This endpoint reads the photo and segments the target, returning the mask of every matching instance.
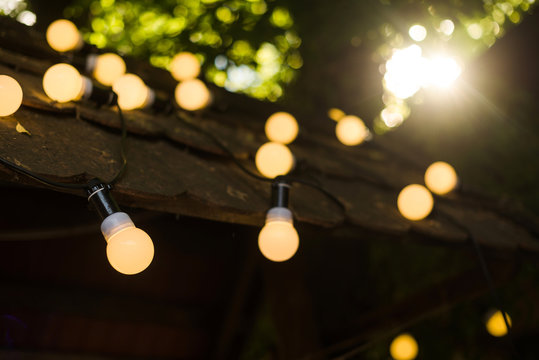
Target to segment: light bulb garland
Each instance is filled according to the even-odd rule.
[[[23,92],[21,87],[19,83],[13,78],[9,76],[5,75],[0,75],[0,117],[10,116],[18,110],[22,103],[23,97]]]

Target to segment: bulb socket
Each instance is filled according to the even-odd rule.
[[[283,179],[278,176],[272,184],[272,201],[271,203],[272,207],[279,207],[288,208],[289,197],[289,193],[290,185]]]
[[[96,210],[102,219],[104,219],[115,213],[119,213],[121,211],[118,205],[112,197],[110,193],[111,185],[105,184],[96,179],[91,181],[88,185],[87,192],[88,197],[88,201],[93,204]]]
[[[111,237],[123,230],[129,228],[134,228],[135,226],[129,215],[123,212],[115,212],[104,219],[101,225],[101,231],[107,243]]]
[[[277,221],[286,222],[292,224],[293,222],[293,217],[292,213],[288,208],[282,207],[273,207],[267,212],[266,219],[266,223]]]

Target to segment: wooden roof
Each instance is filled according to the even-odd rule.
[[[378,232],[397,235],[415,233],[435,241],[465,242],[470,231],[483,244],[493,247],[539,251],[536,222],[518,213],[519,222],[514,221],[516,216],[506,208],[502,211],[495,201],[478,198],[461,191],[435,200],[435,210],[427,219],[415,222],[404,219],[396,209],[396,197],[401,188],[411,183],[422,183],[423,171],[429,164],[404,156],[398,145],[379,138],[356,147],[349,148],[339,144],[332,133],[325,133],[309,128],[309,123],[300,118],[300,136],[290,147],[297,160],[296,175],[316,181],[338,198],[346,208],[345,213],[330,199],[316,190],[297,185],[292,188],[291,207],[297,221],[330,228],[357,227]],[[115,188],[114,194],[120,204],[129,206],[233,223],[261,226],[269,204],[270,186],[243,174],[211,140],[187,127],[173,116],[136,110],[125,112],[128,132],[128,171]],[[119,168],[119,119],[115,108],[98,107],[84,102],[61,104],[51,101],[43,92],[41,82],[44,71],[61,58],[47,48],[43,35],[3,18],[0,22],[0,73],[10,75],[18,80],[24,91],[23,105],[15,114],[1,120],[0,156],[40,174],[61,181],[81,181],[96,177],[109,180]],[[234,152],[245,166],[254,170],[254,155],[258,147],[266,141],[262,126],[268,114],[281,108],[212,88],[217,100],[212,107],[193,115],[197,125],[212,133]],[[127,69],[141,75],[145,81],[162,93],[171,93],[174,83],[168,73],[131,61]],[[4,180],[38,185],[2,166],[0,173]],[[15,131],[17,123],[22,124],[31,135]],[[447,220],[448,216],[460,222],[460,227]]]

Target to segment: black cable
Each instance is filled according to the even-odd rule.
[[[50,187],[74,190],[86,190],[89,185],[85,183],[83,184],[65,183],[57,182],[46,178],[11,162],[0,157],[0,163],[16,172],[24,175]],[[120,169],[113,179],[107,184],[112,185],[116,183],[126,171],[127,166],[126,147],[125,145],[127,134],[126,124],[120,107],[117,103],[118,113],[120,118],[122,131],[121,140],[121,149],[122,165]]]
[[[488,268],[484,254],[477,240],[468,229],[455,220],[453,217],[445,213],[437,212],[451,222],[450,223],[466,233],[471,241],[478,259],[479,263],[495,305],[502,314],[507,330],[509,340],[513,353],[515,359],[520,359],[518,354],[510,324],[500,297],[494,285],[491,273]]]

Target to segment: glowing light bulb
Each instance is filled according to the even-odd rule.
[[[16,112],[19,108],[22,103],[23,95],[22,89],[18,82],[13,78],[9,76],[5,75],[0,75],[0,116],[8,116]]]
[[[189,52],[181,52],[174,56],[171,62],[170,67],[170,71],[174,79],[181,81],[192,79],[196,78],[200,72],[200,62],[197,57],[193,54]]]
[[[456,187],[458,182],[458,178],[456,173],[453,167],[445,162],[439,161],[430,165],[427,169],[425,173],[425,183],[430,190],[435,193],[439,195],[443,195],[448,193]]]
[[[420,220],[429,215],[432,210],[434,202],[431,194],[428,189],[421,185],[417,184],[411,184],[402,189],[398,196],[397,204],[400,212],[404,217],[410,220]]]
[[[497,337],[501,337],[505,336],[508,332],[508,330],[503,317],[502,313],[498,310],[491,315],[487,321],[486,328],[490,335]],[[507,319],[510,327],[512,327],[512,320],[506,312]]]
[[[292,142],[296,137],[298,133],[298,125],[296,119],[290,114],[286,112],[277,112],[270,116],[267,120],[265,126],[265,131],[267,136],[270,141],[276,142],[284,144],[288,144]]]
[[[119,272],[128,275],[136,274],[141,272],[147,268],[153,260],[154,252],[154,248],[152,240],[143,230],[136,228],[129,216],[125,213],[121,212],[116,212],[106,217],[101,226],[101,230],[107,242],[107,257],[112,267]]]
[[[201,80],[197,79],[191,79],[182,82],[178,84],[175,90],[175,99],[179,106],[186,110],[192,111],[199,110],[207,106],[211,101],[211,94],[206,85]]]
[[[343,112],[343,111],[337,108],[332,108],[328,110],[328,117],[335,121],[338,121],[347,115]]]
[[[46,71],[43,77],[43,88],[47,96],[53,100],[62,103],[81,99],[83,96],[91,93],[92,85],[90,80],[80,75],[77,69],[68,64],[60,63],[52,66]]]
[[[126,66],[124,61],[119,55],[112,53],[107,53],[99,55],[95,59],[95,66],[93,71],[93,75],[96,80],[102,84],[106,86],[112,86],[117,79],[124,75],[126,70]]]
[[[409,30],[409,36],[415,41],[420,42],[424,40],[426,38],[427,34],[427,30],[421,25],[416,24],[416,25],[411,26]]]
[[[287,146],[279,143],[269,142],[262,145],[258,150],[255,157],[255,161],[258,171],[263,175],[269,178],[274,178],[277,176],[286,174],[294,167],[294,158],[291,152]]]
[[[339,120],[336,126],[336,135],[340,142],[348,146],[353,146],[361,144],[368,136],[369,132],[362,120],[358,117],[349,115]]]
[[[429,60],[426,69],[426,75],[424,86],[434,85],[439,87],[446,88],[453,84],[459,77],[462,71],[462,69],[454,59],[445,57],[440,57]]]
[[[134,74],[127,73],[119,77],[113,84],[113,90],[118,96],[118,104],[122,110],[132,110],[145,107],[151,103],[153,98],[153,93],[145,84],[141,78]]]
[[[299,246],[299,237],[293,225],[292,214],[289,209],[282,207],[274,207],[268,211],[265,225],[260,232],[258,242],[259,248],[262,254],[268,259],[275,262],[281,262],[290,259],[296,252]]]
[[[51,23],[47,29],[46,34],[46,38],[49,45],[55,50],[59,52],[65,52],[80,49],[83,44],[82,38],[75,24],[68,20],[60,19]]]
[[[390,354],[394,360],[412,360],[416,358],[418,353],[418,345],[414,337],[407,333],[405,333],[398,336],[391,342],[390,349]]]

